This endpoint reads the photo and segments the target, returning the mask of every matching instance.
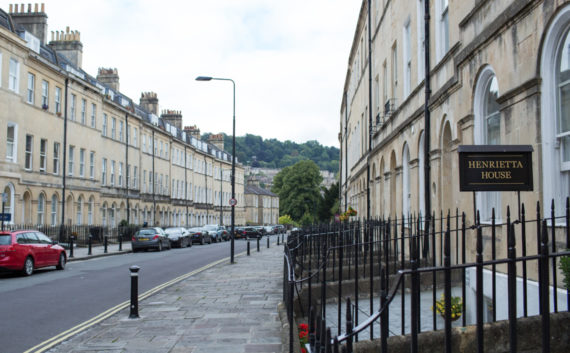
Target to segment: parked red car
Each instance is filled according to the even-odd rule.
[[[26,276],[30,276],[34,271],[34,269],[51,266],[55,266],[59,270],[63,270],[66,264],[67,258],[65,249],[41,232],[34,230],[18,230],[16,231],[0,231],[0,269],[20,271]]]

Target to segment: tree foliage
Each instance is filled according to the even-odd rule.
[[[302,145],[288,140],[284,142],[274,139],[264,139],[260,136],[249,134],[244,136],[236,136],[236,156],[240,162],[254,167],[273,168],[282,168],[293,165],[302,160],[311,160],[316,163],[321,170],[327,170],[334,173],[338,172],[339,149],[335,147],[330,147],[322,146],[318,141],[308,141]],[[232,149],[232,135],[224,135],[224,150],[231,153]],[[212,133],[206,133],[202,136],[202,140],[206,141]]]
[[[313,161],[307,160],[302,160],[291,166],[284,168],[274,177],[272,191],[279,195],[280,209],[280,214],[285,214],[290,215],[293,220],[299,222],[303,217],[306,222],[308,217],[311,217],[311,221],[315,221],[318,216],[317,211],[321,201],[320,190],[319,186],[322,181],[318,166]]]

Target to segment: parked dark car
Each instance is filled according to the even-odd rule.
[[[14,271],[21,271],[25,276],[31,276],[35,269],[43,267],[54,266],[59,270],[64,270],[67,259],[66,253],[64,248],[53,241],[43,233],[35,230],[18,230],[16,231],[0,231],[0,269],[4,269]]]
[[[142,228],[136,232],[133,236],[131,240],[132,251],[135,252],[142,250],[152,249],[156,249],[160,251],[171,248],[170,240],[168,239],[167,235],[163,229],[159,227],[149,227],[147,228]]]
[[[171,246],[175,247],[184,248],[192,245],[189,232],[186,228],[180,227],[170,227],[165,229],[165,233],[166,233],[170,242]]]
[[[255,239],[263,237],[262,236],[261,232],[255,227],[238,227],[240,228],[236,228],[236,238],[244,238],[248,239],[253,238]]]
[[[191,239],[192,243],[198,243],[202,245],[206,243],[211,244],[212,242],[212,238],[207,230],[201,227],[195,227],[188,229]]]
[[[285,226],[283,225],[278,225],[274,226],[275,230],[274,228],[274,233],[277,234],[281,234],[286,232]]]
[[[219,242],[230,239],[229,238],[229,234],[225,227],[220,225],[214,224],[209,224],[211,225],[206,225],[202,228],[205,228],[210,234],[214,239],[214,242]]]

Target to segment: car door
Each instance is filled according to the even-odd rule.
[[[35,267],[40,267],[45,266],[46,260],[46,256],[47,248],[45,244],[42,244],[36,233],[37,232],[26,232],[25,237],[27,238],[27,242],[26,246],[30,249],[33,255],[35,263]]]
[[[41,232],[34,232],[38,238],[40,243],[44,246],[45,262],[46,265],[56,265],[59,260],[59,251],[57,248],[55,249],[52,247],[54,246],[52,240]]]

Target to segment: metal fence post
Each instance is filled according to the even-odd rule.
[[[251,241],[247,240],[247,256],[250,256],[250,242]]]
[[[74,256],[74,238],[71,234],[69,237],[69,239],[70,253],[69,258],[73,258]]]
[[[550,353],[550,318],[549,295],[549,271],[548,264],[549,260],[548,249],[548,236],[547,221],[543,219],[542,223],[540,256],[539,263],[540,276],[539,280],[540,294],[540,313],[542,317],[542,353]]]
[[[510,261],[508,263],[508,308],[509,318],[510,340],[510,348],[511,352],[517,352],[517,305],[516,276],[516,246],[514,224],[510,224],[508,230],[508,257]],[[510,223],[510,218],[508,215],[508,223]]]
[[[480,215],[478,210],[477,213],[477,225],[476,264],[477,262],[476,271],[476,323],[477,327],[476,331],[477,335],[477,353],[484,353],[483,346],[484,348],[483,321],[483,267],[482,263],[483,261],[483,257],[482,250],[483,252],[482,239],[482,230],[480,222]]]

